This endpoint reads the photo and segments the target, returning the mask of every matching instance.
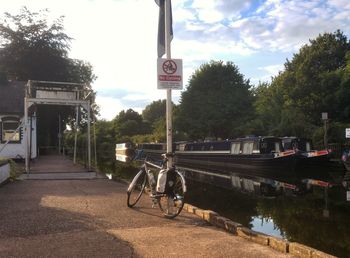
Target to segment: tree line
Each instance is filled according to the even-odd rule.
[[[232,62],[211,61],[202,65],[195,70],[189,80],[187,87],[182,93],[178,104],[174,104],[173,115],[173,132],[175,141],[195,141],[209,139],[227,139],[251,135],[295,136],[310,138],[316,143],[322,142],[323,132],[321,113],[326,111],[330,119],[329,141],[338,142],[345,142],[344,129],[350,127],[350,41],[340,30],[330,33],[323,33],[300,48],[290,60],[286,60],[283,70],[269,82],[261,82],[254,86],[240,71],[237,65]],[[92,67],[88,62],[69,58],[70,43],[72,39],[64,33],[63,16],[50,23],[48,21],[49,12],[45,10],[38,13],[33,13],[23,7],[19,15],[4,14],[4,18],[0,22],[0,82],[0,86],[10,77],[19,80],[36,80],[69,81],[85,83],[91,89],[91,84],[96,78]],[[145,107],[141,114],[131,109],[121,111],[112,121],[100,120],[95,121],[97,149],[102,152],[108,149],[113,154],[116,142],[132,141],[136,143],[145,142],[164,142],[166,137],[165,108],[165,100],[157,100]],[[39,135],[38,139],[50,139],[54,142],[57,137],[57,119],[50,112],[60,112],[65,123],[74,125],[74,112],[71,108],[51,107],[40,110],[44,126],[43,133],[51,132],[49,137]],[[92,96],[94,115],[98,114],[98,108],[94,102],[95,92]],[[81,124],[83,133],[86,125],[83,118]],[[67,143],[72,138],[68,132]]]
[[[244,76],[233,62],[211,61],[200,66],[190,77],[187,88],[181,94],[179,104],[174,106],[173,120],[175,141],[190,140],[221,139],[227,139],[252,135],[296,136],[313,139],[315,143],[321,143],[323,139],[323,123],[320,113],[327,112],[330,120],[329,127],[329,141],[336,142],[345,142],[345,128],[350,127],[350,42],[341,30],[333,33],[325,33],[312,40],[301,48],[298,53],[294,54],[291,60],[286,60],[283,70],[269,82],[260,82],[257,86],[253,86]],[[165,100],[159,100],[151,103],[140,114],[131,109],[121,111],[112,121],[99,121],[104,127],[107,122],[113,129],[113,137],[116,142],[121,142],[129,140],[136,142],[165,142]]]

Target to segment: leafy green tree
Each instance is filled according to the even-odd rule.
[[[6,12],[0,22],[0,73],[5,74],[7,78],[23,81],[31,80],[71,82],[82,83],[86,84],[86,89],[91,90],[91,84],[96,78],[92,70],[92,66],[88,63],[81,60],[69,59],[68,55],[72,38],[64,33],[63,17],[53,20],[50,24],[49,19],[50,14],[48,10],[42,10],[39,12],[31,12],[24,6],[16,16]],[[58,113],[66,124],[75,118],[74,112],[74,108],[68,107],[64,107],[46,106],[45,108],[38,107],[38,119],[40,122],[39,139],[45,141],[47,145],[56,145],[57,139],[58,117]],[[95,92],[91,92],[90,99],[94,114],[98,114],[98,108],[95,102]],[[82,118],[86,117],[85,112],[81,112]],[[80,121],[86,121],[86,119],[80,119]]]
[[[125,111],[124,110],[119,113],[113,121],[115,129],[117,142],[122,142],[130,139],[131,135],[132,136],[143,134],[147,134],[151,132],[151,128],[149,124],[143,121],[142,116],[137,112],[131,109],[129,109]]]
[[[150,104],[146,106],[144,110],[142,111],[142,115],[143,119],[151,124],[152,124],[161,118],[165,118],[166,114],[166,100],[164,99],[162,100],[160,100],[154,101]]]
[[[241,136],[245,131],[246,124],[251,118],[253,114],[253,97],[250,88],[250,84],[239,71],[238,67],[231,62],[225,64],[221,61],[218,62],[213,61],[203,65],[197,70],[194,73],[190,79],[188,89],[182,93],[177,118],[177,123],[180,129],[186,133],[193,139],[203,139],[207,137],[222,138],[227,138]]]
[[[267,133],[284,136],[285,135],[292,135],[308,137],[312,137],[315,131],[322,125],[321,120],[321,112],[328,112],[329,116],[333,122],[347,123],[350,118],[350,108],[347,100],[350,99],[350,89],[348,68],[349,64],[348,58],[350,49],[350,43],[344,34],[339,31],[332,33],[325,33],[310,41],[310,44],[303,46],[298,53],[294,55],[291,61],[287,60],[285,64],[285,70],[273,79],[270,85],[260,85],[256,91],[256,97],[255,106],[258,117]]]
[[[146,106],[142,113],[142,116],[145,122],[148,122],[152,127],[152,137],[153,141],[160,142],[166,142],[166,99],[160,100],[154,101],[150,104]],[[178,106],[173,103],[172,102],[173,120],[173,138],[174,140],[178,139],[179,133],[176,129],[177,129],[176,116]],[[185,138],[182,136],[181,134],[181,138]]]
[[[298,54],[294,55],[292,61],[288,61],[285,65],[286,70],[280,83],[292,105],[303,109],[307,117],[315,124],[320,121],[320,114],[325,111],[329,112],[330,117],[337,117],[338,109],[338,104],[336,100],[337,93],[341,80],[338,71],[346,66],[346,55],[350,48],[350,44],[345,35],[339,30],[334,33],[325,33],[310,41],[310,45],[306,45],[301,48]]]

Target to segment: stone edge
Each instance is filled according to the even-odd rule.
[[[291,242],[272,236],[264,234],[260,232],[254,231],[240,224],[222,216],[215,212],[210,210],[204,210],[192,205],[185,203],[183,209],[184,210],[199,217],[207,222],[212,225],[222,229],[234,235],[238,236],[253,242],[261,245],[268,246],[273,249],[282,253],[287,253],[297,257],[322,258],[327,258],[336,257],[318,250],[295,242]]]

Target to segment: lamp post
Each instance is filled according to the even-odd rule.
[[[325,149],[328,149],[328,139],[327,135],[328,125],[328,114],[327,112],[323,112],[322,115],[322,119],[324,123],[324,145]]]

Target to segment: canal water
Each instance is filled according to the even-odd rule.
[[[340,257],[350,257],[350,202],[346,200],[346,191],[342,185],[330,185],[325,182],[318,180],[307,181],[304,189],[295,189],[292,185],[288,184],[286,188],[275,189],[271,188],[269,192],[261,189],[261,184],[254,179],[255,184],[251,184],[252,187],[226,189],[197,181],[187,180],[188,186],[187,202],[203,209],[209,209],[217,212],[221,215],[252,229],[261,232],[291,241],[301,243],[334,255]]]
[[[199,174],[185,172],[187,187],[186,202],[203,209],[212,210],[230,219],[254,230],[291,241],[300,243],[339,257],[350,257],[350,201],[347,201],[347,190],[350,196],[350,186],[344,187],[344,178],[345,169],[340,171],[314,171],[305,177],[290,178],[286,180],[279,178],[258,177],[232,174],[228,179],[219,178],[214,176],[204,176]],[[118,162],[118,164],[105,164],[103,171],[109,171],[118,177],[122,177],[131,180],[138,170],[137,164],[129,165]],[[347,176],[350,178],[350,171]]]

